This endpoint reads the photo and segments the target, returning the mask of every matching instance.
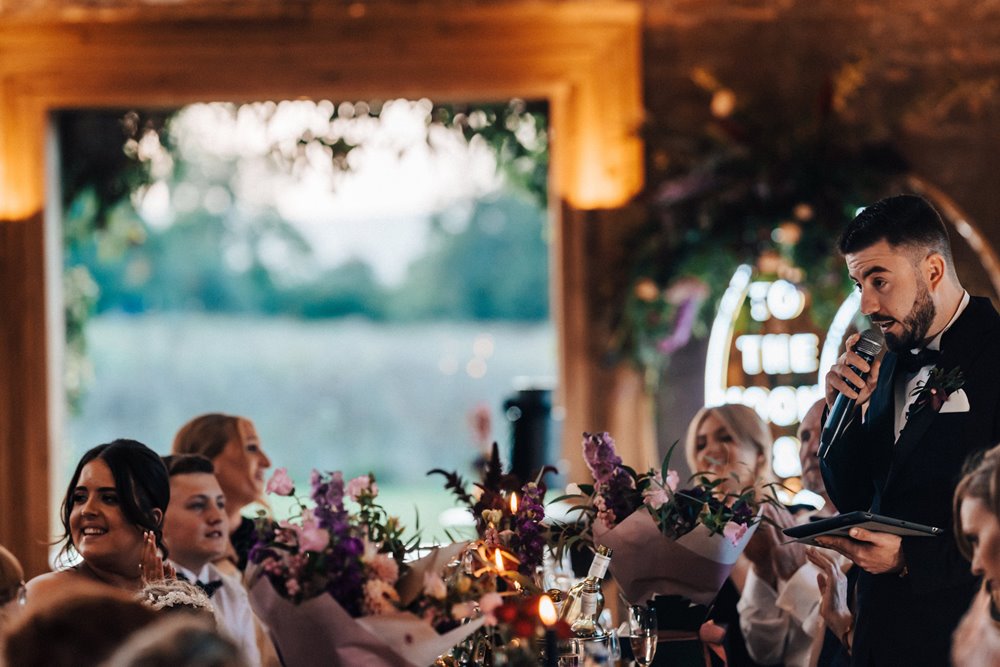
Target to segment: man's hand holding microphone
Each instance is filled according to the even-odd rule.
[[[862,405],[864,410],[876,386],[881,362],[878,355],[883,345],[875,332],[867,331],[850,336],[846,342],[846,351],[826,375],[825,394],[830,413],[824,428],[819,455],[822,459],[842,434],[856,405]],[[904,571],[905,565],[901,545],[901,538],[897,535],[855,528],[850,531],[851,538],[826,536],[815,538],[818,544],[838,551],[863,569],[873,574],[879,574]]]

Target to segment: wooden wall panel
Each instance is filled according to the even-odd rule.
[[[28,572],[37,573],[46,570],[46,543],[49,539],[48,420],[47,404],[43,226],[40,214],[26,220],[0,222],[0,542],[16,552]]]

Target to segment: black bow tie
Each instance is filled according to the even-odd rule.
[[[925,366],[936,364],[941,354],[939,350],[934,350],[924,348],[917,353],[909,352],[903,352],[898,354],[898,364],[901,369],[908,373],[915,373]]]
[[[199,580],[195,580],[194,585],[201,589],[210,599],[214,594],[224,583],[220,580],[207,582],[203,582]],[[190,582],[189,578],[178,572],[177,577],[182,580]]]
[[[217,581],[203,582],[199,580],[195,582],[195,585],[202,589],[210,599],[214,594],[223,584],[222,580]]]

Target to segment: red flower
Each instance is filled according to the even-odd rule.
[[[516,636],[526,638],[535,636],[536,625],[536,621],[533,619],[519,618],[510,626],[512,631]]]

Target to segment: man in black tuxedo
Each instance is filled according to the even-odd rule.
[[[952,495],[967,456],[1000,442],[1000,317],[987,299],[970,297],[957,279],[946,229],[936,211],[920,197],[905,195],[884,199],[863,210],[847,227],[839,243],[851,277],[861,291],[861,312],[883,331],[887,353],[870,365],[852,350],[858,336],[848,340],[848,350],[826,376],[826,401],[831,407],[839,393],[858,400],[851,422],[820,464],[829,495],[841,512],[865,510],[944,529],[941,537],[901,537],[854,528],[850,538],[822,537],[821,542],[845,555],[863,570],[857,582],[857,613],[852,642],[852,665],[947,665],[952,632],[973,598],[978,584],[957,549],[952,530]],[[962,380],[941,383],[942,374],[958,369]],[[865,381],[848,366],[869,374]]]

